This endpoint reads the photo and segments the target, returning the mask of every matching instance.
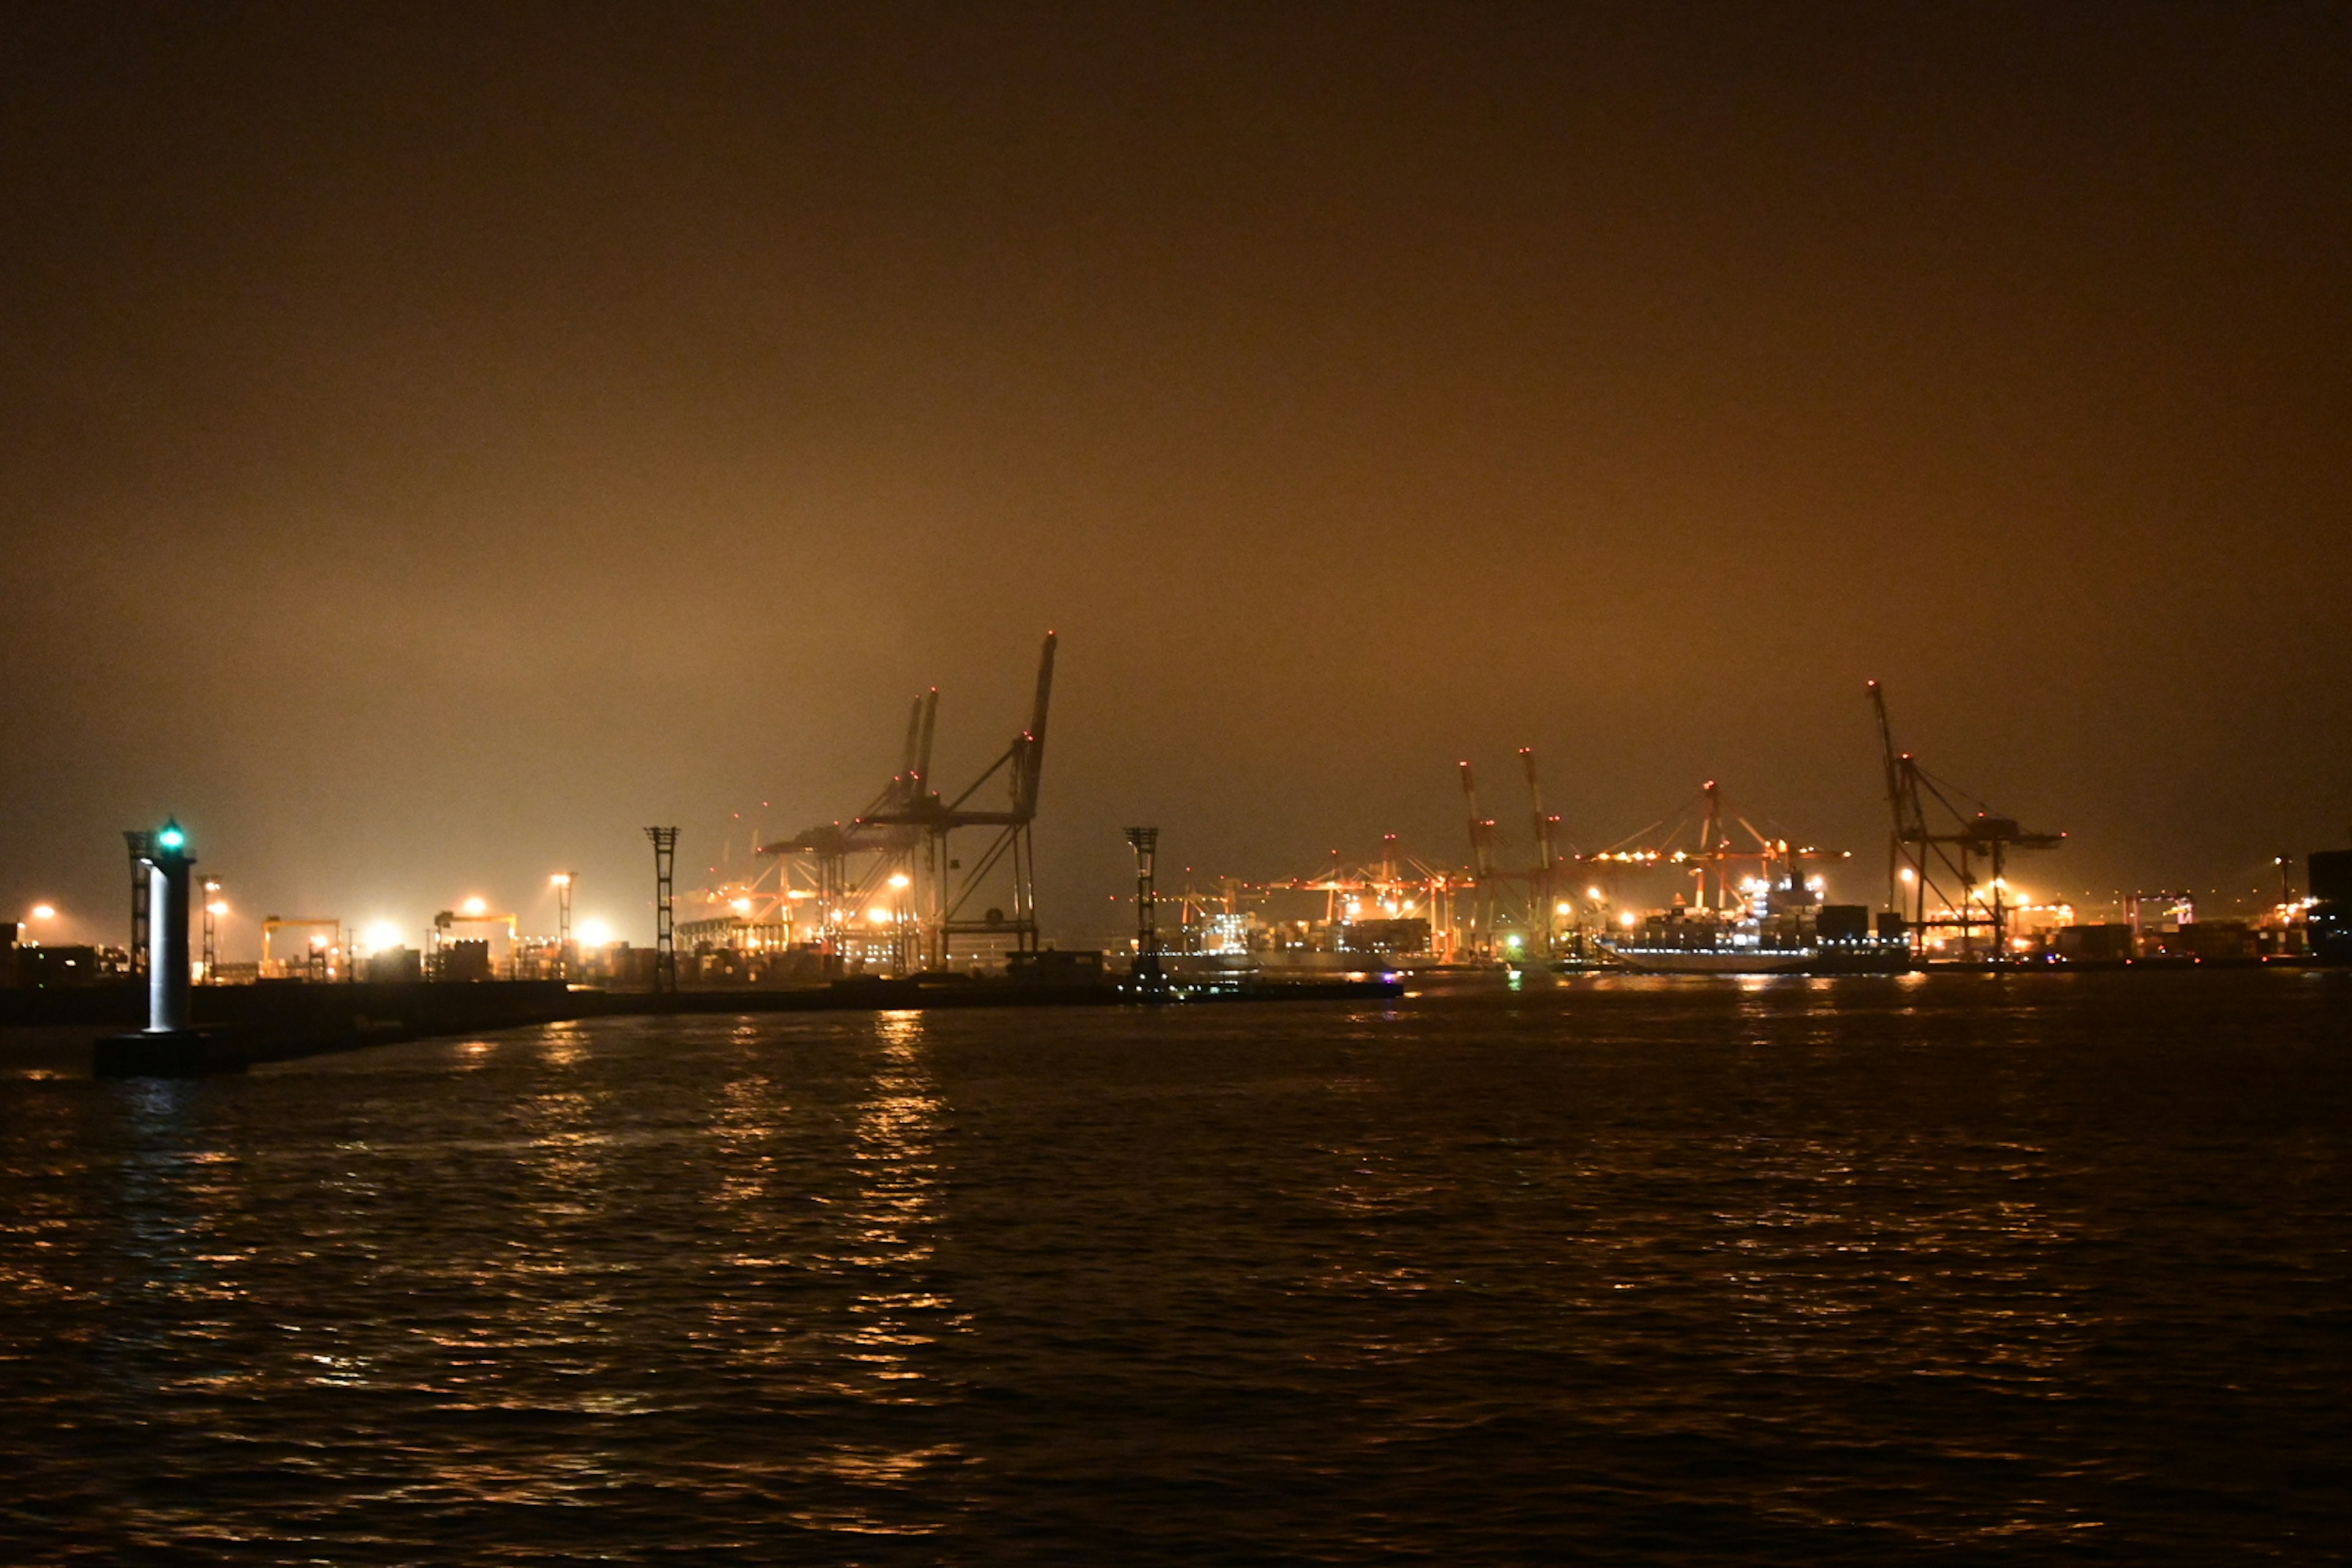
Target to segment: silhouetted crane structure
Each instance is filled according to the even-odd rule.
[[[958,936],[982,936],[1026,952],[1039,947],[1032,829],[1037,813],[1057,640],[1051,631],[1044,638],[1029,722],[973,781],[950,799],[931,786],[931,762],[939,699],[936,687],[913,701],[908,721],[900,770],[855,819],[811,828],[791,839],[761,847],[761,854],[811,863],[815,887],[805,891],[784,886],[779,900],[788,917],[791,898],[813,896],[819,903],[819,929],[828,948],[835,944],[850,919],[891,890],[906,889],[919,910],[922,963],[935,970],[949,965],[950,942]],[[1009,874],[1009,905],[975,906],[1000,869]],[[977,855],[959,851],[955,835],[974,828],[991,835]],[[856,856],[872,856],[861,878],[851,879],[848,862]],[[1003,791],[1001,805],[980,804],[992,782]]]
[[[1493,853],[1493,841],[1496,822],[1484,816],[1479,808],[1472,764],[1465,760],[1459,763],[1459,776],[1467,807],[1473,877],[1475,882],[1470,947],[1475,952],[1491,952],[1496,914],[1496,881]]]
[[[1975,958],[1974,937],[1979,931],[1989,934],[1988,960],[2004,963],[2011,958],[2005,868],[2011,850],[2057,848],[2066,835],[2027,831],[2013,818],[1993,816],[1980,806],[1971,816],[1945,793],[1958,786],[1928,774],[1911,753],[1896,750],[1881,683],[1872,679],[1866,685],[1882,742],[1884,783],[1892,822],[1889,844],[1888,902],[1912,926],[1916,943],[1924,946],[1929,931],[1957,931],[1964,961]],[[1942,901],[1931,915],[1930,896]]]

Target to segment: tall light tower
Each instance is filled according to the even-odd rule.
[[[573,897],[577,873],[566,870],[554,873],[550,879],[557,893],[559,924],[556,964],[558,979],[570,979]]]
[[[1126,837],[1136,855],[1138,883],[1137,906],[1138,931],[1137,953],[1130,973],[1130,983],[1138,992],[1155,993],[1165,989],[1165,978],[1160,966],[1156,925],[1155,861],[1158,829],[1154,826],[1136,826],[1126,829]]]
[[[224,885],[217,879],[208,878],[202,882],[204,900],[201,908],[201,969],[205,984],[216,984],[217,952],[217,918],[227,910],[227,904],[218,897]]]
[[[676,826],[647,826],[644,830],[655,851],[656,878],[656,963],[654,986],[657,992],[676,993],[677,986],[674,937],[674,872],[675,852],[678,830]]]

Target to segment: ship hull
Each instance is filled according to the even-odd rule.
[[[1790,949],[1610,949],[1614,965],[1643,973],[1695,974],[1886,974],[1906,973],[1915,966],[1906,948],[1897,944],[1858,947],[1833,943],[1822,948]]]
[[[1612,952],[1618,963],[1643,973],[1696,974],[1781,974],[1807,973],[1820,956],[1813,950],[1635,950],[1615,949]]]

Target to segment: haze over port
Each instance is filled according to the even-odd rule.
[[[1049,16],[856,11],[20,9],[0,22],[0,179],[14,237],[0,258],[0,573],[12,777],[0,794],[0,899],[120,930],[122,829],[178,813],[240,905],[415,926],[469,893],[530,914],[559,867],[582,873],[582,911],[643,940],[650,892],[640,826],[679,823],[687,868],[863,805],[894,764],[907,697],[941,687],[940,773],[977,772],[1021,721],[1038,635],[1064,639],[1038,843],[1047,931],[1080,942],[1118,929],[1126,821],[1160,824],[1165,865],[1273,876],[1398,835],[1423,854],[1464,858],[1454,765],[1538,748],[1566,840],[1591,848],[1641,828],[1711,776],[1757,821],[1868,858],[1885,833],[1864,678],[1885,680],[1905,741],[2007,813],[2072,834],[2042,875],[2060,891],[2262,882],[2273,857],[2345,841],[2348,576],[2352,23],[2336,7],[1824,10],[1642,10],[1112,11]]]

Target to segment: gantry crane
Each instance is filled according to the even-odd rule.
[[[1973,933],[1982,930],[1990,935],[1989,961],[2004,963],[2011,959],[2005,866],[2010,850],[2057,848],[2066,835],[2025,831],[2015,819],[1992,816],[1980,807],[1971,817],[1945,795],[1947,784],[1927,773],[1911,753],[1896,750],[1881,683],[1872,679],[1866,685],[1882,743],[1883,774],[1891,820],[1888,905],[1904,915],[1916,933],[1936,929],[1958,931],[1963,960],[1974,958]],[[1930,801],[1951,824],[1938,832],[1927,820]],[[1928,917],[1930,893],[1944,902],[1935,918]],[[1989,879],[1978,877],[1979,859],[1990,872]],[[1979,891],[1989,886],[1989,900]]]
[[[954,935],[1010,936],[1020,952],[1034,952],[1038,945],[1032,829],[1037,808],[1058,637],[1049,630],[1042,647],[1030,723],[979,776],[950,802],[930,788],[929,777],[938,697],[936,688],[918,701],[909,720],[905,766],[877,808],[859,815],[854,828],[913,829],[924,847],[925,961],[935,969],[947,966],[949,942]],[[992,908],[975,919],[967,909],[992,873],[1009,861],[1012,909]],[[967,827],[993,827],[997,833],[968,870],[949,850],[952,833]],[[1003,777],[1008,793],[1002,809],[974,808],[967,805],[991,780]]]

